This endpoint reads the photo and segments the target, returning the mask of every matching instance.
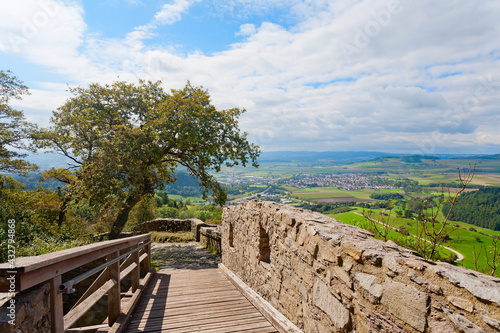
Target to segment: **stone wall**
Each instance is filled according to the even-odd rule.
[[[214,250],[216,253],[220,254],[222,250],[221,243],[221,237],[220,226],[214,226],[210,227],[202,227],[200,230],[200,245],[210,250]]]
[[[49,284],[45,283],[34,287],[17,294],[14,299],[15,303],[11,303],[10,299],[6,297],[0,300],[0,328],[0,332],[5,333],[11,332],[16,333],[20,332],[41,333],[50,332],[49,294],[50,290]],[[13,310],[15,317],[15,325],[10,324],[12,311],[8,307],[13,307],[11,304],[15,306]]]
[[[390,241],[384,242],[377,240],[368,232],[316,213],[270,202],[252,201],[241,205],[224,209],[222,220],[222,263],[300,328],[307,332],[431,332],[439,333],[466,332],[500,332],[500,280],[474,271],[444,263],[429,262]]]
[[[186,232],[191,231],[196,237],[196,241],[200,241],[199,234],[200,227],[209,226],[209,225],[198,219],[167,219],[159,218],[154,220],[145,222],[137,225],[133,228],[132,232],[134,235],[148,233],[154,231],[177,232]]]

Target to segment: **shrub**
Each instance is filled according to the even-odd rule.
[[[164,205],[166,206],[160,207],[162,208],[157,209],[156,213],[159,217],[164,218],[178,218],[179,216],[179,209],[177,208],[171,207]]]

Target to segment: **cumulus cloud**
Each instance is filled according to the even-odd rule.
[[[251,138],[268,150],[290,149],[337,150],[360,149],[433,152],[449,151],[449,147],[470,149],[477,145],[487,145],[491,150],[500,148],[495,131],[500,123],[498,109],[500,101],[500,53],[498,46],[500,3],[490,0],[479,3],[462,0],[456,2],[363,0],[353,2],[318,0],[313,1],[287,0],[264,1],[228,0],[207,3],[207,8],[242,20],[234,36],[247,37],[222,51],[208,55],[200,51],[184,54],[172,47],[148,46],[146,39],[155,37],[158,26],[177,23],[197,1],[179,0],[165,3],[151,19],[132,31],[123,39],[105,39],[87,34],[81,4],[46,0],[47,4],[57,4],[58,10],[28,43],[16,49],[9,43],[8,34],[23,36],[24,19],[31,20],[42,8],[36,0],[8,3],[10,15],[1,21],[0,48],[2,52],[19,54],[34,63],[48,66],[78,82],[101,81],[109,82],[117,77],[133,80],[137,77],[163,81],[167,88],[181,88],[188,79],[195,85],[204,85],[211,93],[215,104],[220,107],[246,107],[248,111],[241,119],[242,128],[248,131]],[[258,24],[246,22],[247,16],[278,11],[283,20],[270,18]]]
[[[248,36],[253,34],[257,31],[255,25],[253,24],[244,24],[240,26],[240,28],[239,32],[236,33],[236,36]]]

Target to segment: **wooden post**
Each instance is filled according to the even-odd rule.
[[[147,257],[142,261],[142,265],[141,270],[143,271],[143,275],[147,274],[149,272],[151,265],[151,244],[149,244],[144,247],[144,253],[148,254],[147,255]],[[148,241],[147,239],[146,242]]]
[[[118,261],[108,266],[108,278],[118,282],[108,291],[108,323],[110,327],[112,326],[119,316],[121,312],[120,287],[120,262]],[[119,251],[108,255],[107,258],[108,261],[117,258],[119,255]]]
[[[139,286],[140,282],[140,264],[139,260],[140,256],[139,253],[139,249],[136,250],[136,251],[132,253],[133,261],[132,263],[136,263],[136,267],[132,270],[131,274],[132,286],[131,284],[132,290],[132,292],[135,292]]]
[[[50,306],[51,328],[51,333],[57,333],[64,332],[64,323],[63,302],[63,298],[62,293],[59,293],[59,286],[62,284],[61,275],[57,275],[50,280]]]

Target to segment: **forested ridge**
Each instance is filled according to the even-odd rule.
[[[500,231],[500,221],[497,216],[500,216],[500,187],[492,187],[490,188],[484,188],[476,191],[463,193],[458,199],[451,213],[450,219],[457,221],[462,221],[482,227]],[[446,203],[443,208],[443,213],[447,214],[450,208],[450,204]]]

